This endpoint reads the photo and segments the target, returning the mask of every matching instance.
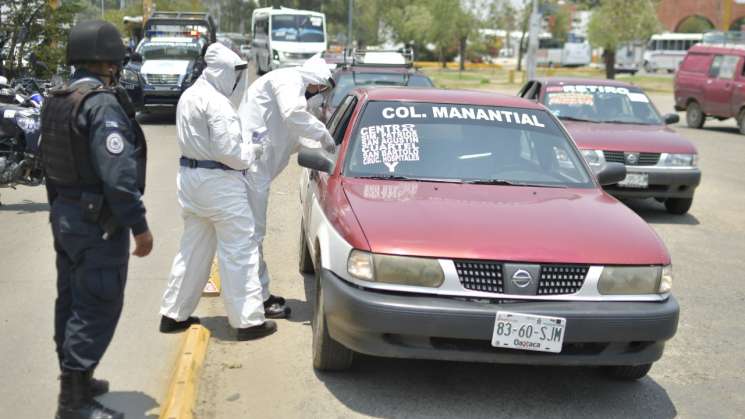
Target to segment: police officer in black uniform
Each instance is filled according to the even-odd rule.
[[[142,196],[144,192],[146,151],[144,135],[134,118],[134,110],[125,92],[116,86],[126,51],[119,32],[112,24],[101,21],[84,21],[71,30],[67,52],[68,63],[76,68],[69,83],[52,91],[45,100],[42,111],[42,157],[46,175],[56,258],[58,295],[55,306],[55,342],[61,369],[61,388],[56,418],[94,418],[99,419],[124,418],[123,414],[104,407],[93,399],[108,391],[108,382],[92,379],[93,372],[111,341],[122,310],[128,264],[131,233],[135,241],[134,256],[144,257],[150,253],[154,242],[146,221]]]

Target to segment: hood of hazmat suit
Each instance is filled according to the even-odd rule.
[[[291,154],[298,149],[300,137],[322,145],[334,143],[324,124],[308,110],[305,94],[308,85],[330,85],[331,74],[327,64],[318,53],[300,67],[277,69],[255,80],[245,92],[239,107],[239,112],[244,138],[251,138],[254,131],[265,128],[267,140],[264,155],[257,163],[253,174],[256,179],[261,178],[268,182],[278,175],[287,165]]]

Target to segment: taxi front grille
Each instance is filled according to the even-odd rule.
[[[177,74],[143,74],[144,77],[147,83],[151,85],[159,85],[174,86],[178,86],[180,76]]]
[[[537,292],[537,295],[564,295],[577,293],[583,285],[586,277],[589,270],[589,266],[575,265],[541,265],[540,276]]]
[[[652,166],[657,164],[660,158],[660,153],[648,153],[646,152],[638,153],[638,158],[636,162],[632,163],[627,160],[626,155],[627,153],[620,151],[612,151],[604,150],[603,152],[606,162],[614,162],[632,166]]]
[[[503,293],[504,290],[502,272],[502,264],[497,262],[483,261],[475,261],[459,260],[454,262],[458,275],[460,281],[463,287],[470,290],[495,293]]]

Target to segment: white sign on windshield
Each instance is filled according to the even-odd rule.
[[[382,117],[386,119],[392,119],[396,118],[405,119],[428,119],[426,118],[441,119],[478,120],[503,122],[508,124],[523,125],[545,128],[545,125],[538,120],[537,115],[524,113],[519,111],[494,109],[477,107],[457,106],[431,106],[431,116],[426,113],[417,112],[414,106],[400,106],[398,107],[387,107],[382,109]]]

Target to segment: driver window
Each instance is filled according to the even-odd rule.
[[[718,55],[716,56],[715,56],[712,62],[709,72],[709,77],[717,77],[719,74],[721,65],[722,65],[723,56],[719,55]]]
[[[341,118],[349,104],[354,97],[349,95],[345,97],[327,123],[327,127],[330,133],[333,134],[337,127]]]
[[[339,145],[342,143],[344,135],[352,115],[357,103],[357,99],[353,96],[349,96],[351,99],[347,105],[336,127],[335,131],[331,133],[334,139],[336,144]]]

